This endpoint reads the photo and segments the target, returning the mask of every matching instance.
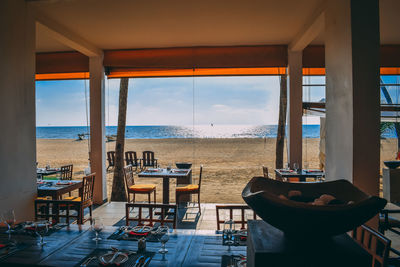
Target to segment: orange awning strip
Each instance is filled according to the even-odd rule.
[[[113,78],[130,77],[134,78],[145,77],[175,77],[198,76],[243,76],[266,75],[281,75],[286,73],[286,68],[282,67],[272,67],[268,68],[208,68],[186,69],[145,69],[147,70],[139,69],[128,69],[124,68],[118,69],[112,69],[107,76],[109,78]]]
[[[83,79],[88,79],[89,77],[89,72],[77,72],[75,73],[57,73],[41,74],[37,74],[35,75],[35,79],[36,81],[51,80],[64,80]]]

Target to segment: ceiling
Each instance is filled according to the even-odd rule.
[[[321,0],[224,0],[145,0],[37,0],[28,2],[45,15],[81,37],[101,49],[121,49],[204,46],[289,44],[294,38],[320,4]],[[380,0],[381,10],[381,43],[386,44],[400,44],[400,31],[396,28],[399,23],[400,0]],[[70,51],[70,48],[58,42],[44,32],[42,28],[38,23],[36,47],[38,52]],[[324,44],[323,32],[313,42],[313,44]]]

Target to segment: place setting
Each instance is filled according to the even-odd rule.
[[[161,242],[161,247],[157,252],[163,255],[163,259],[165,260],[165,254],[169,252],[166,248],[166,244],[169,240],[170,234],[170,229],[166,226],[161,226],[154,228],[146,226],[127,227],[122,226],[114,233],[106,239],[127,240],[136,241],[138,245],[137,251],[115,248],[117,247],[110,247],[110,249],[98,248],[94,249],[91,253],[81,260],[76,266],[97,266],[101,265],[106,266],[113,265],[120,266],[141,267],[148,266],[153,257],[155,256],[156,252],[146,250],[146,242]],[[102,238],[98,236],[104,227],[100,219],[98,219],[93,221],[91,229],[95,232],[95,236],[92,240],[96,242],[96,244],[102,240]],[[126,235],[129,239],[117,239],[121,235]]]

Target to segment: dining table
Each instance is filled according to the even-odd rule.
[[[91,229],[89,225],[70,225],[59,230],[44,238],[46,243],[43,247],[36,244],[37,238],[30,236],[12,236],[15,242],[26,244],[25,248],[17,251],[6,257],[0,258],[0,266],[8,266],[11,264],[27,264],[35,266],[83,266],[82,263],[95,251],[112,251],[112,248],[117,249],[123,253],[125,252],[134,255],[138,252],[138,241],[109,239],[108,237],[117,231],[120,227],[112,226],[105,226],[98,236],[103,239],[99,241],[92,241],[95,234]],[[225,257],[246,256],[246,246],[226,246],[222,244],[222,235],[213,230],[202,230],[170,229],[169,240],[165,245],[168,251],[165,255],[158,252],[161,247],[161,242],[146,242],[146,253],[153,255],[150,262],[145,266],[201,266],[220,267]],[[7,240],[7,235],[0,234],[0,243]]]
[[[37,172],[36,170],[37,176],[38,178],[42,178],[43,176],[47,176],[54,175],[61,172],[60,168],[37,168]]]
[[[192,176],[192,169],[177,169],[155,168],[149,168],[141,172],[137,175],[142,178],[159,178],[163,179],[163,204],[169,204],[170,180],[172,178],[177,178],[177,184],[182,185],[190,184]],[[188,201],[188,199],[184,199],[184,195],[181,200],[184,201]]]
[[[300,183],[301,182],[306,182],[308,178],[312,178],[317,181],[322,178],[325,177],[325,173],[321,170],[315,169],[302,169],[298,170],[284,169],[275,169],[275,173],[277,178],[299,178]]]
[[[82,190],[82,188],[83,182],[79,180],[42,180],[38,179],[37,182],[37,191],[38,197],[42,197],[49,196],[54,200],[58,200],[61,199],[62,195],[66,194],[75,190]]]

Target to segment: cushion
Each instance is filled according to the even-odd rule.
[[[180,192],[185,191],[191,191],[198,190],[199,186],[194,184],[190,184],[185,186],[180,187],[176,187],[176,191]]]
[[[156,187],[156,185],[154,184],[135,184],[137,185],[133,185],[128,188],[132,191],[143,192],[151,191],[155,189]]]
[[[65,197],[64,200],[79,201],[77,202],[81,201],[81,197]]]
[[[35,199],[40,200],[52,200],[52,197],[48,196],[44,197],[38,197]]]

